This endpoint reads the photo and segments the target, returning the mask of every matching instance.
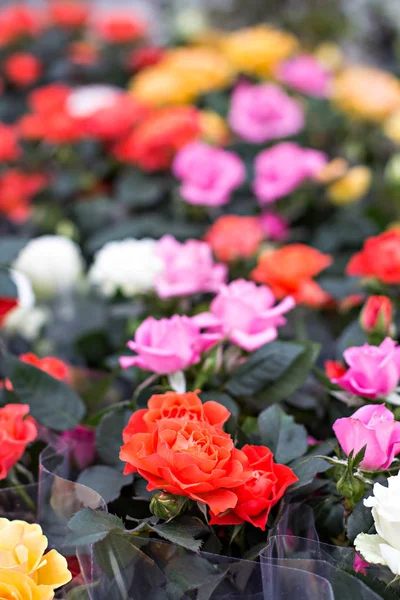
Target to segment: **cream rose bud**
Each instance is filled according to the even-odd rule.
[[[30,240],[19,254],[13,265],[14,269],[24,274],[29,278],[37,298],[50,298],[75,289],[83,273],[83,261],[79,247],[75,242],[62,236],[48,235]]]
[[[121,241],[108,242],[95,256],[94,262],[89,272],[89,281],[100,289],[105,296],[112,297],[119,291],[126,297],[132,297],[136,295],[146,293],[153,290],[156,278],[163,268],[163,261],[156,255],[155,248],[156,240],[148,239],[137,240],[132,238]]]
[[[364,505],[372,508],[372,514],[377,534],[373,535],[362,533],[357,536],[354,543],[357,551],[362,555],[364,559],[373,564],[379,564],[387,566],[396,575],[400,575],[400,474],[396,476],[388,478],[388,487],[385,487],[378,483],[375,484],[373,490],[374,495],[364,500]]]

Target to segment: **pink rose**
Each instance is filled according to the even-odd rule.
[[[393,392],[396,388],[398,384],[400,373],[400,348],[391,338],[387,337],[379,347],[366,344],[360,347],[352,347],[347,349],[343,354],[346,362],[349,368],[344,375],[338,378],[333,378],[332,382],[338,385],[350,393],[370,399],[384,398]]]
[[[394,414],[383,405],[367,405],[359,409],[349,418],[338,419],[333,425],[333,429],[341,447],[347,456],[353,449],[355,454],[367,445],[365,456],[360,466],[366,470],[374,470],[387,469],[391,464],[395,455],[400,452],[400,422],[395,421]]]
[[[353,568],[356,573],[360,573],[365,576],[367,575],[367,570],[369,566],[370,568],[370,563],[369,563],[362,558],[358,553],[355,553]]]
[[[155,286],[158,296],[163,299],[172,297],[189,295],[206,292],[216,292],[221,284],[225,283],[227,276],[227,266],[214,262],[211,247],[205,242],[194,240],[189,240],[182,244],[170,235],[166,235],[157,242],[156,253],[164,263],[164,267],[161,273],[157,276]]]
[[[304,113],[299,103],[291,98],[285,91],[275,84],[252,84],[248,82],[242,82],[237,85],[232,95],[230,111],[228,119],[232,130],[244,140],[255,143],[262,143],[279,138],[283,138],[294,135],[300,132],[304,126]]]
[[[328,70],[323,67],[312,55],[303,54],[286,61],[279,66],[277,72],[277,77],[281,82],[302,93],[317,97],[327,98],[332,77]]]
[[[283,142],[260,153],[255,159],[255,177],[253,187],[255,194],[261,203],[270,203],[293,192],[307,179],[315,177],[318,173],[327,163],[327,156],[321,152],[301,147],[295,143],[289,142]]]
[[[244,182],[246,175],[244,165],[237,154],[210,146],[205,143],[195,141],[184,146],[176,155],[173,165],[173,171],[175,176],[182,181],[180,192],[183,199],[194,205],[219,206],[229,203],[231,193]]]
[[[137,353],[137,356],[126,356],[120,358],[120,364],[122,368],[126,369],[132,366],[159,374],[169,374],[186,369],[200,360],[201,354],[207,350],[219,340],[221,336],[213,334],[202,334],[199,327],[190,317],[175,315],[169,319],[156,320],[152,317],[147,318],[136,330],[134,340],[127,343],[128,348]]]
[[[283,216],[273,213],[267,212],[269,213],[264,213],[259,217],[259,221],[264,232],[269,240],[276,241],[281,241],[285,240],[288,236],[289,232],[289,225]]]
[[[84,426],[79,425],[73,430],[63,432],[61,435],[61,439],[66,442],[77,465],[82,470],[88,467],[94,460],[96,455],[95,436],[95,431]]]
[[[292,297],[287,297],[279,304],[274,306],[276,298],[267,286],[258,286],[254,283],[243,279],[239,279],[227,285],[221,286],[219,293],[212,302],[210,308],[211,312],[200,314],[193,318],[199,326],[207,328],[211,331],[228,337],[231,342],[248,351],[254,351],[263,345],[276,339],[278,334],[277,327],[286,323],[286,319],[282,316],[296,305]]]

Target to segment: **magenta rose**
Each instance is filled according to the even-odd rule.
[[[338,378],[333,378],[332,382],[338,385],[345,390],[356,395],[371,399],[384,398],[394,392],[398,385],[400,374],[400,348],[391,338],[387,337],[379,347],[366,344],[360,347],[352,347],[347,349],[343,354],[345,361],[349,367],[345,374]]]
[[[237,85],[232,95],[230,111],[228,119],[232,130],[244,140],[255,143],[263,143],[275,139],[288,137],[298,133],[304,128],[304,113],[299,103],[293,99],[281,88],[274,84],[252,84],[248,82],[242,82]]]
[[[208,145],[202,142],[192,142],[183,147],[176,156],[173,165],[173,174],[182,181],[180,192],[183,199],[193,205],[216,206],[227,204],[230,199],[231,193],[243,183],[246,177],[244,165],[237,154]]]
[[[138,354],[134,356],[125,356],[120,358],[120,366],[125,369],[133,366],[159,374],[170,374],[183,370],[200,361],[202,353],[214,345],[222,337],[215,334],[202,334],[199,327],[190,317],[175,315],[173,317],[157,320],[152,317],[147,318],[138,328],[135,333],[135,337],[133,341],[128,342],[127,347]]]
[[[295,306],[295,301],[290,297],[286,297],[282,302],[275,306],[276,298],[267,286],[258,286],[252,282],[241,279],[233,282],[228,285],[221,286],[219,293],[211,303],[210,312],[197,315],[194,319],[197,324],[215,333],[221,333],[224,337],[228,337],[231,342],[248,351],[254,351],[263,345],[276,339],[278,334],[277,328],[287,322],[283,316]]]
[[[316,97],[327,97],[329,93],[329,89],[332,78],[330,72],[321,65],[313,55],[302,54],[284,62],[278,68],[276,75],[281,82],[298,91],[305,94]]]
[[[289,225],[287,220],[282,216],[278,214],[270,212],[265,212],[259,216],[259,221],[264,232],[268,240],[277,241],[281,241],[285,240],[288,236],[289,232]]]
[[[326,155],[318,151],[301,147],[295,143],[289,142],[282,142],[260,153],[255,159],[255,177],[253,185],[254,192],[261,204],[270,203],[293,192],[306,180],[315,177],[318,173],[328,162]]]
[[[79,424],[75,429],[63,432],[60,437],[67,444],[76,463],[81,470],[86,468],[94,461],[96,454],[95,435],[95,431]]]
[[[356,454],[366,445],[366,452],[360,467],[366,470],[377,470],[389,468],[395,455],[400,452],[400,423],[395,421],[394,414],[383,405],[368,405],[359,409],[349,418],[338,419],[333,425],[333,429],[341,447],[347,456],[353,450]]]
[[[172,236],[166,235],[157,242],[156,253],[162,260],[164,264],[163,271],[156,277],[155,288],[158,296],[163,299],[180,296],[184,296],[207,292],[216,292],[221,284],[225,283],[227,276],[227,266],[214,262],[211,247],[205,242],[194,240],[189,240],[184,243],[180,243]]]

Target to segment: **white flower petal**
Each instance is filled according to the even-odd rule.
[[[387,544],[383,543],[379,545],[381,554],[387,565],[392,572],[393,573],[398,576],[400,575],[400,550],[397,549]]]
[[[372,564],[378,564],[385,565],[385,567],[387,563],[382,555],[381,549],[381,545],[385,544],[385,540],[378,535],[369,535],[364,533],[360,533],[355,539],[354,544],[356,549],[362,556],[366,561]]]

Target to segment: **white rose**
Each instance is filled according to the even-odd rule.
[[[103,85],[88,85],[77,88],[71,92],[67,99],[66,106],[67,111],[73,118],[88,118],[100,110],[111,107],[114,105],[117,98],[122,95],[123,91],[119,88],[113,86]]]
[[[396,575],[400,575],[400,474],[396,476],[388,478],[388,487],[385,487],[378,483],[375,484],[373,490],[374,495],[364,500],[364,505],[371,508],[377,534],[373,535],[369,535],[364,533],[359,534],[355,540],[355,546],[357,551],[361,553],[365,560],[373,564],[379,564],[387,566]]]
[[[77,285],[83,273],[83,262],[80,250],[77,244],[67,238],[60,236],[47,235],[33,239],[22,249],[13,265],[14,269],[26,275],[30,280],[37,297],[50,297],[73,290]]]
[[[9,334],[18,334],[29,340],[33,340],[37,338],[41,329],[46,322],[48,317],[48,311],[44,308],[35,306],[35,296],[29,279],[22,273],[12,270],[10,274],[17,288],[18,298],[18,306],[7,315],[3,324],[3,330]]]
[[[163,267],[163,262],[155,253],[155,241],[151,239],[128,239],[123,241],[116,241],[108,243],[96,254],[94,263],[89,272],[89,281],[100,288],[103,294],[110,297],[114,295],[119,291],[126,297],[130,297],[153,290],[156,278]]]

